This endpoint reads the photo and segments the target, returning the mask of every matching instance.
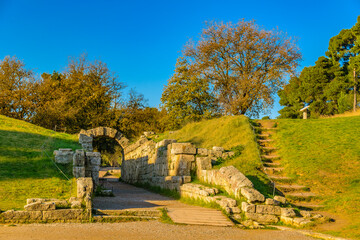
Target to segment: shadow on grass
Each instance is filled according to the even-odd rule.
[[[53,157],[53,150],[60,148],[71,148],[73,149],[80,148],[78,144],[74,140],[59,138],[56,133],[54,136],[45,136],[40,134],[12,131],[8,131],[0,130],[0,181],[5,179],[26,178],[40,179],[57,177],[56,178],[64,179],[64,177],[54,165],[52,161],[46,156]],[[60,168],[67,176],[72,177],[71,164],[63,165],[58,164]]]

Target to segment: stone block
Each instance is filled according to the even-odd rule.
[[[219,147],[215,146],[211,149],[214,151],[220,152],[224,152],[226,150],[222,147]]]
[[[72,162],[74,153],[72,150],[73,149],[59,149],[58,151],[54,151],[55,158],[55,162],[58,163],[63,164],[67,164]]]
[[[9,210],[0,214],[0,218],[2,217],[6,220],[18,221],[20,222],[30,220],[42,220],[42,212],[40,211],[19,211]]]
[[[270,198],[266,198],[265,203],[267,205],[272,205],[279,206],[280,204],[281,203],[275,200]]]
[[[74,209],[81,209],[82,206],[81,201],[72,201],[71,204],[71,208]]]
[[[27,211],[40,211],[51,210],[55,210],[56,206],[55,207],[55,203],[51,202],[47,202],[43,203],[31,203],[24,206],[24,209]]]
[[[93,137],[92,136],[88,136],[84,134],[79,134],[79,142],[80,144],[87,143],[91,143],[91,145],[93,141]]]
[[[282,212],[281,208],[279,206],[267,205],[256,205],[256,213],[263,214],[277,215],[280,216]]]
[[[182,181],[184,184],[187,183],[191,182],[191,176],[182,176]]]
[[[243,187],[245,188],[241,188],[241,195],[243,195],[248,201],[248,202],[252,203],[259,202],[263,202],[265,201],[265,197],[259,192],[256,189],[248,187]]]
[[[248,219],[256,221],[261,224],[273,224],[278,222],[280,220],[274,215],[270,215],[254,213],[245,213],[245,215]]]
[[[173,143],[169,146],[171,146],[171,154],[186,154],[195,155],[196,153],[196,149],[194,145],[190,143]]]
[[[303,218],[293,218],[293,225],[297,226],[298,227],[302,227],[310,224],[313,222],[309,219]]]
[[[77,166],[82,167],[85,165],[85,154],[83,150],[76,150],[75,154],[73,156],[73,166]]]
[[[242,202],[241,208],[243,212],[252,213],[256,213],[256,205],[252,204],[248,204],[247,202]]]
[[[286,198],[281,196],[275,196],[274,199],[275,200],[281,203],[282,204],[286,204],[287,202]]]
[[[312,216],[311,217],[311,212],[309,211],[301,210],[300,213],[301,216],[305,218],[311,218]]]
[[[208,156],[209,154],[209,150],[204,148],[197,148],[197,155],[202,156]]]
[[[230,207],[230,210],[231,214],[237,214],[241,213],[241,211],[239,207]]]
[[[82,209],[59,209],[61,210],[48,211],[44,211],[43,214],[43,220],[83,220],[88,218],[89,217],[87,213],[84,213]]]
[[[86,196],[91,196],[91,192],[92,193],[94,188],[93,183],[93,182],[92,178],[86,178],[82,177],[77,179],[77,197],[79,198],[83,198]]]
[[[296,215],[295,211],[291,208],[281,208],[281,216],[286,217],[295,217]]]
[[[293,225],[293,218],[289,217],[281,216],[280,219],[281,221],[288,225]]]
[[[196,166],[197,170],[208,170],[212,169],[211,161],[210,157],[196,157]]]
[[[80,178],[85,177],[85,167],[81,167],[75,166],[73,168],[73,174],[75,178]]]
[[[86,157],[91,165],[99,166],[101,163],[101,153],[99,152],[86,152]]]

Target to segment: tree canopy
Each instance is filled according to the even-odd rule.
[[[183,50],[183,58],[176,68],[176,73],[169,81],[163,95],[163,102],[168,109],[170,104],[174,107],[179,106],[178,96],[191,96],[186,92],[190,90],[185,86],[195,85],[201,89],[202,95],[208,101],[208,95],[213,97],[222,114],[227,115],[233,115],[246,114],[255,116],[264,111],[273,104],[274,95],[285,82],[285,77],[295,72],[301,56],[294,40],[282,32],[275,30],[270,31],[262,29],[253,21],[247,22],[242,20],[237,23],[208,23],[206,28],[202,32],[198,42],[196,43],[190,41]],[[177,116],[180,119],[183,114],[192,115],[202,114],[197,105],[192,101],[184,101],[182,108],[189,109],[191,114],[179,110]]]
[[[279,111],[281,118],[300,118],[301,116],[299,109],[305,106],[310,106],[309,110],[311,117],[317,117],[321,115],[330,115],[343,112],[351,109],[354,91],[358,87],[358,83],[353,74],[355,69],[356,79],[360,74],[360,58],[359,54],[360,50],[360,15],[356,24],[350,29],[344,29],[337,35],[330,39],[328,50],[324,56],[319,57],[314,66],[306,67],[302,70],[300,76],[291,78],[289,82],[283,89],[278,92],[280,99],[280,104],[286,107]],[[357,90],[354,95],[358,94]]]

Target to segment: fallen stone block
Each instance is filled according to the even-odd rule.
[[[265,204],[268,205],[272,205],[279,206],[280,204],[281,203],[273,199],[269,198],[268,197],[265,201]]]
[[[242,202],[242,203],[241,207],[243,212],[252,213],[256,213],[256,205],[247,203],[248,202]]]
[[[293,223],[295,226],[302,227],[310,224],[313,222],[309,219],[303,218],[295,218],[293,219]]]
[[[34,202],[36,203],[31,203],[24,206],[24,209],[27,211],[40,211],[51,210],[55,210],[56,207],[54,202],[46,202],[42,203]]]
[[[259,202],[264,202],[265,200],[265,199],[264,195],[263,195],[255,189],[254,188],[244,187],[245,188],[241,188],[241,195],[243,195],[248,201],[248,202],[252,203]]]
[[[287,202],[286,198],[281,196],[275,196],[274,199],[275,200],[281,203],[282,204],[286,204]]]
[[[281,208],[281,216],[286,217],[295,217],[296,215],[295,211],[291,208]]]

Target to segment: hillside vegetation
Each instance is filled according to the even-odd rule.
[[[70,190],[75,196],[74,185],[71,170],[71,166],[59,166],[71,180],[70,181],[65,178],[46,155],[46,153],[52,158],[54,150],[63,147],[76,149],[81,147],[77,143],[77,136],[54,132],[31,124],[23,121],[17,120],[0,115],[0,210],[17,209],[22,209],[26,203],[26,199],[33,197],[56,198],[67,198],[71,195]]]
[[[278,124],[278,130],[274,137],[280,149],[279,152],[282,157],[286,172],[290,176],[297,178],[298,182],[311,187],[312,191],[316,192],[323,197],[325,206],[328,211],[340,216],[347,223],[340,229],[335,229],[327,233],[360,239],[360,141],[360,116],[350,116],[348,117],[343,117],[307,120],[275,120]]]
[[[220,167],[229,165],[233,165],[248,177],[255,185],[257,189],[266,195],[270,194],[272,189],[268,186],[269,180],[265,174],[258,170],[261,166],[261,161],[259,157],[259,152],[257,144],[255,140],[255,135],[253,131],[248,118],[244,116],[228,116],[209,120],[205,120],[188,124],[182,128],[174,132],[168,132],[161,136],[159,140],[166,138],[169,139],[175,139],[179,142],[190,142],[199,147],[210,149],[214,146],[218,146],[223,147],[227,150],[241,151],[237,157],[226,160],[216,167]]]

